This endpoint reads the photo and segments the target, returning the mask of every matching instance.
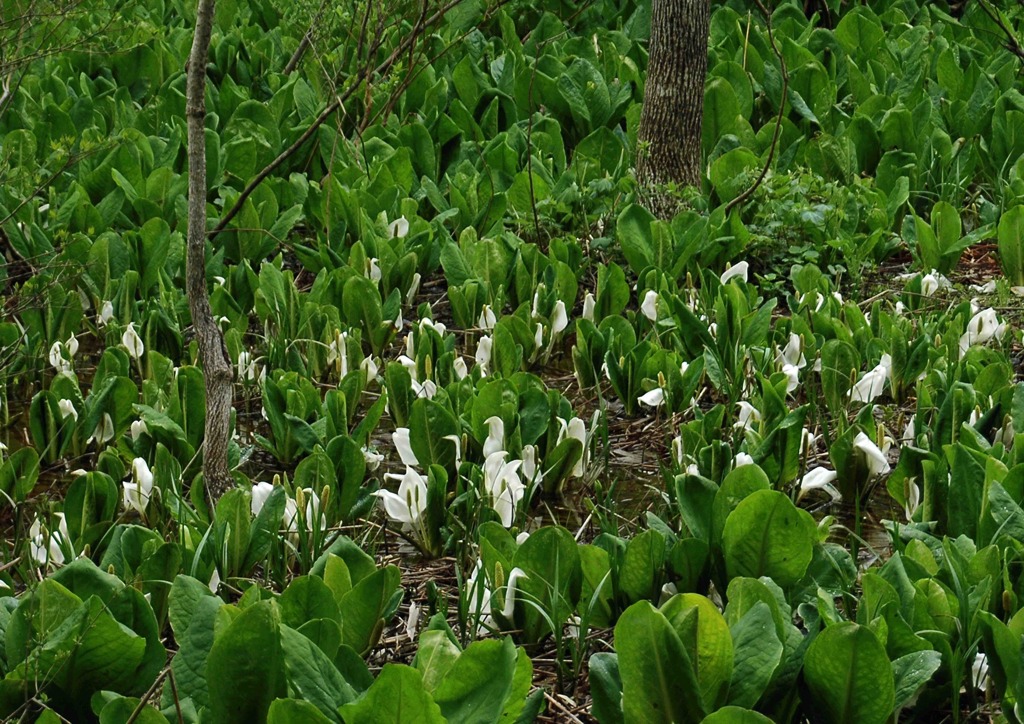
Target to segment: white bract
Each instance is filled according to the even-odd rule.
[[[591,292],[587,291],[584,297],[582,313],[582,318],[593,323],[594,321],[594,314],[596,305],[596,301],[594,296]]]
[[[61,546],[62,542],[71,542],[64,514],[57,512],[54,516],[58,521],[58,528],[54,531],[50,531],[48,535],[44,534],[40,518],[36,518],[30,527],[29,534],[30,555],[37,565],[41,566],[50,563],[61,566],[66,560]]]
[[[963,357],[971,346],[987,344],[992,339],[1001,340],[1006,330],[1007,326],[1005,322],[1000,322],[994,309],[990,308],[976,313],[968,323],[966,332],[962,335],[959,341],[960,356]]]
[[[493,453],[505,450],[504,429],[504,424],[502,419],[497,416],[491,416],[484,421],[488,428],[488,434],[483,444],[483,455],[485,459],[489,458]]]
[[[638,403],[651,407],[659,407],[665,402],[665,393],[663,388],[657,387],[638,397]]]
[[[734,461],[734,468],[755,464],[753,458],[748,453],[740,452],[736,454]]]
[[[798,495],[798,500],[812,490],[823,490],[829,494],[833,501],[841,500],[841,495],[833,484],[837,477],[836,471],[827,469],[823,467],[818,467],[806,473],[800,481],[800,491]]]
[[[413,527],[418,523],[427,503],[427,477],[421,474],[411,467],[407,467],[404,475],[388,474],[384,477],[400,480],[397,493],[385,490],[378,490],[373,494],[381,500],[386,513],[391,520],[402,523],[406,526]]]
[[[475,360],[481,371],[481,376],[485,376],[489,373],[493,341],[490,336],[484,336],[480,338],[475,355]]]
[[[419,462],[411,447],[410,432],[408,428],[400,427],[395,430],[392,435],[392,439],[394,444],[397,449],[403,464],[414,467],[418,466]]]
[[[723,285],[735,278],[739,278],[744,282],[748,282],[748,274],[749,264],[745,261],[741,261],[736,264],[729,267],[720,277],[720,281]]]
[[[113,421],[109,413],[104,412],[95,429],[88,439],[87,444],[95,441],[99,447],[114,438],[114,428]]]
[[[122,345],[127,349],[129,354],[133,359],[138,360],[142,357],[145,348],[142,340],[134,328],[134,323],[129,323],[122,336]]]
[[[654,290],[648,290],[646,293],[640,308],[643,315],[651,321],[657,321],[657,305],[659,296]]]
[[[101,310],[97,320],[97,323],[99,327],[105,326],[113,320],[114,316],[114,310],[112,302],[108,300],[103,302],[101,306]]]
[[[733,427],[741,427],[745,429],[751,429],[753,425],[761,421],[762,417],[760,411],[747,401],[740,401],[738,404],[739,408],[739,412],[737,416],[737,421]]]
[[[141,458],[135,458],[132,463],[132,482],[126,481],[122,482],[123,494],[123,504],[126,510],[130,509],[134,510],[141,515],[145,514],[153,493],[154,476],[145,459]]]
[[[334,338],[328,347],[327,358],[327,364],[334,366],[338,373],[339,379],[344,378],[348,373],[347,344],[347,334],[339,331],[335,330]]]
[[[141,420],[132,421],[130,428],[130,432],[133,442],[137,442],[140,436],[144,434],[148,434],[148,428],[145,421]]]
[[[495,313],[489,304],[484,304],[476,326],[483,330],[488,331],[493,329],[497,321]]]
[[[879,476],[888,474],[890,471],[890,466],[882,450],[865,434],[865,433],[859,432],[854,441],[853,448],[861,455],[867,466],[869,479]]]
[[[409,233],[409,221],[403,216],[402,216],[392,222],[387,227],[388,233],[391,238],[403,238]]]
[[[523,462],[519,460],[506,461],[508,453],[502,449],[490,454],[485,460],[483,468],[484,476],[483,480],[484,492],[488,496],[490,505],[498,514],[502,524],[506,528],[511,527],[514,521],[516,507],[525,494],[525,486],[517,473]]]
[[[889,369],[881,363],[864,375],[864,377],[853,386],[850,391],[851,401],[863,403],[870,403],[884,391],[885,384],[889,376]]]
[[[254,517],[259,514],[274,488],[273,484],[266,482],[258,482],[253,484],[251,492],[251,512]]]
[[[555,304],[551,319],[551,324],[552,338],[559,334],[567,328],[569,321],[565,305],[563,301],[559,299]]]
[[[76,423],[78,419],[78,413],[72,401],[66,398],[58,400],[58,407],[64,420],[70,416]]]
[[[477,621],[477,636],[485,635],[495,624],[491,606],[493,595],[485,581],[482,562],[478,560],[477,564],[467,582],[466,587],[468,598],[468,609],[470,616]],[[510,571],[508,581],[505,587],[504,602],[499,615],[507,621],[511,620],[514,614],[516,593],[519,581],[529,576],[520,568],[516,567]]]

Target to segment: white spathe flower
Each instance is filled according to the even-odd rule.
[[[72,401],[66,398],[58,400],[58,406],[63,419],[70,417],[77,423],[78,417],[78,413]]]
[[[250,352],[246,350],[242,350],[239,354],[237,362],[237,372],[239,380],[245,382],[257,382],[265,374],[265,370],[261,372],[257,365],[255,360]]]
[[[468,368],[465,360],[461,357],[457,357],[453,363],[453,369],[457,379],[461,380],[466,378],[468,375]]]
[[[87,444],[95,441],[99,447],[114,438],[114,426],[113,421],[109,413],[104,412],[95,429],[88,439]]]
[[[796,365],[790,364],[784,364],[781,371],[787,376],[787,385],[786,389],[787,393],[795,391],[799,386],[799,369]]]
[[[394,238],[403,238],[409,233],[409,222],[404,216],[404,215],[387,225],[389,237]]]
[[[971,290],[979,293],[988,294],[992,294],[996,292],[996,283],[995,279],[992,279],[980,285],[974,284],[970,285]]]
[[[328,347],[327,360],[327,365],[334,365],[339,374],[339,379],[343,379],[348,373],[347,334],[335,329],[334,338]]]
[[[384,459],[384,455],[363,445],[361,449],[367,470],[372,472],[379,468]]]
[[[739,412],[737,416],[737,420],[734,427],[747,429],[751,429],[753,425],[761,421],[762,416],[760,411],[747,401],[740,401],[738,404],[739,408]]]
[[[383,276],[377,258],[369,258],[366,263],[365,276],[375,283],[379,282]]]
[[[438,389],[436,383],[432,380],[428,379],[421,383],[414,378],[411,380],[412,388],[417,397],[420,397],[428,399],[433,399]]]
[[[209,590],[215,595],[216,595],[219,589],[221,582],[221,578],[218,570],[215,567],[214,569],[209,582],[208,585]]]
[[[401,480],[397,493],[385,490],[378,490],[373,494],[381,500],[386,513],[391,520],[410,526],[416,525],[425,509],[427,502],[428,480],[426,476],[419,473],[412,467],[407,467],[404,475],[389,474],[385,477]]]
[[[364,373],[367,383],[372,380],[376,380],[378,376],[379,368],[371,354],[364,358],[360,364],[360,370]]]
[[[582,313],[582,318],[590,322],[594,323],[594,316],[596,305],[596,300],[594,296],[591,292],[587,291],[584,297]]]
[[[947,278],[936,270],[933,269],[930,273],[924,275],[921,280],[921,294],[926,297],[934,295],[937,291],[950,288],[951,284]]]
[[[502,525],[506,528],[511,527],[514,521],[516,507],[524,495],[525,487],[517,473],[522,464],[521,460],[506,461],[508,451],[500,450],[490,454],[485,460],[483,468],[484,476],[483,480],[484,492],[489,498],[491,507],[498,513]]]
[[[57,513],[53,515],[58,521],[57,530],[49,532],[49,536],[44,534],[40,520],[37,516],[29,530],[29,537],[30,555],[37,565],[41,566],[51,563],[59,566],[66,562],[61,542],[71,542],[64,513]]]
[[[480,367],[482,377],[488,374],[490,365],[493,341],[490,336],[482,336],[479,340],[475,355],[476,364]]]
[[[852,387],[850,393],[851,401],[858,402],[866,404],[870,403],[884,391],[885,384],[889,376],[889,370],[885,365],[881,363],[864,375],[865,376]]]
[[[130,432],[133,442],[137,442],[140,436],[148,433],[148,427],[144,420],[140,419],[132,422],[130,426]]]
[[[72,368],[70,361],[64,357],[63,352],[64,344],[58,341],[51,346],[48,357],[51,365],[58,373],[70,372]]]
[[[552,339],[567,328],[569,323],[567,312],[564,302],[560,299],[555,302],[551,320]]]
[[[916,478],[910,477],[905,480],[904,486],[905,502],[905,514],[908,521],[911,521],[913,516],[920,504],[921,492],[919,487],[916,482]]]
[[[134,323],[129,323],[122,336],[122,345],[127,349],[129,354],[133,359],[137,360],[141,358],[144,352],[144,345],[142,340],[134,328]]]
[[[304,511],[305,517],[303,524],[305,532],[309,532],[311,523],[317,520],[317,513],[319,513],[319,530],[323,531],[327,526],[326,518],[323,514],[319,496],[310,488],[303,488],[297,491],[297,498],[300,494],[306,503]],[[281,521],[290,534],[295,535],[299,533],[300,518],[298,512],[298,502],[290,498],[286,502],[285,511]]]
[[[720,277],[720,282],[724,285],[732,279],[737,278],[741,279],[744,283],[748,281],[748,272],[749,264],[745,261],[741,261],[736,264],[729,267]]]
[[[877,476],[889,474],[891,467],[882,451],[865,433],[861,432],[855,437],[853,448],[862,455],[867,465],[869,479]]]
[[[656,321],[658,316],[657,307],[659,296],[657,292],[653,290],[648,290],[646,293],[640,308],[643,315],[651,321]]]
[[[457,472],[461,466],[462,460],[461,454],[462,446],[462,441],[461,436],[454,434],[447,435],[442,438],[443,439],[451,441],[455,449],[454,469],[455,468]]]
[[[916,414],[912,414],[905,428],[901,437],[901,443],[908,445],[912,445],[916,444]]]
[[[392,439],[403,463],[407,466],[417,467],[420,464],[412,448],[410,438],[410,432],[409,428],[401,427],[395,430],[392,434]]]
[[[582,447],[582,454],[574,466],[573,470],[570,475],[575,478],[582,477],[589,459],[589,452],[587,444],[587,438],[586,425],[582,419],[578,417],[574,417],[568,421],[566,428],[566,434],[568,438],[573,438],[579,441]]]
[[[1005,332],[1007,326],[1005,322],[999,322],[995,309],[989,308],[976,313],[969,322],[966,331],[959,341],[960,356],[963,357],[971,346],[978,345],[984,345],[993,339],[1000,340]]]
[[[986,654],[978,653],[972,663],[971,671],[972,671],[971,681],[975,688],[981,691],[985,691],[988,687],[989,671],[989,666]]]
[[[543,347],[544,333],[544,326],[539,322],[535,325],[534,344],[538,350]]]
[[[734,468],[738,468],[743,466],[755,464],[752,456],[744,452],[738,452],[734,459]]]
[[[651,407],[659,407],[665,402],[665,390],[659,386],[636,398],[639,403]]]
[[[69,357],[73,358],[77,352],[79,347],[79,343],[77,339],[73,333],[65,343],[65,347],[69,353]]]
[[[803,344],[801,336],[795,333],[790,333],[787,345],[782,349],[777,348],[776,363],[780,365],[792,365],[799,369],[803,369],[807,363],[803,353]]]
[[[259,514],[274,488],[273,484],[268,482],[258,482],[252,485],[251,496],[251,512],[254,517]]]
[[[842,496],[833,483],[837,479],[837,475],[836,471],[827,469],[823,467],[818,467],[806,473],[800,480],[800,491],[798,495],[798,500],[811,491],[820,489],[828,493],[833,501],[840,500]]]
[[[486,583],[482,562],[478,561],[466,584],[468,599],[468,612],[471,618],[477,620],[477,637],[485,635],[495,624],[491,606],[493,595]],[[507,621],[511,621],[515,608],[515,602],[518,583],[521,579],[528,578],[527,574],[520,568],[516,567],[510,571],[508,581],[505,587],[504,602],[499,615]]]
[[[477,325],[480,329],[487,331],[493,330],[494,327],[497,321],[495,313],[489,304],[484,304],[478,320]]]
[[[540,466],[537,461],[537,450],[535,445],[524,445],[522,451],[522,465],[520,469],[526,482],[533,484],[539,484],[544,476]]]
[[[419,272],[415,272],[412,276],[410,286],[406,293],[405,300],[406,305],[412,306],[419,291],[421,284],[421,275]]]
[[[489,458],[494,453],[504,450],[505,443],[504,436],[504,424],[502,419],[498,416],[491,416],[485,420],[488,430],[488,434],[483,444],[483,455],[485,459]]]
[[[132,482],[124,481],[122,485],[123,491],[123,502],[125,509],[132,509],[144,516],[153,492],[154,476],[145,459],[141,458],[135,458],[132,463]]]
[[[103,302],[101,306],[101,310],[97,320],[98,326],[103,327],[110,323],[114,317],[114,308],[112,302],[108,300]]]

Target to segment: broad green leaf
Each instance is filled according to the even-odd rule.
[[[424,688],[421,674],[415,669],[406,665],[389,663],[384,666],[374,683],[366,693],[356,701],[345,705],[340,710],[346,724],[377,724],[384,721],[395,724],[446,724],[438,706]]]
[[[474,642],[461,653],[433,693],[433,697],[445,719],[451,724],[473,724],[477,722],[497,721],[505,707],[505,703],[511,691],[517,663],[517,651],[510,637],[500,640],[482,640]]]
[[[615,628],[614,643],[618,658],[622,685],[623,721],[627,724],[644,724],[701,722],[705,714],[694,666],[673,626],[665,616],[648,602],[642,601],[629,607],[621,616]]]
[[[780,492],[771,490],[760,490],[746,497],[728,517],[723,534],[723,549],[729,577],[744,576],[756,577],[769,576],[781,587],[791,586],[803,577],[811,560],[816,539],[816,527],[814,521],[807,512],[797,508],[787,496]]]
[[[281,642],[281,629],[279,615],[273,603],[266,600],[243,610],[215,640],[207,660],[206,673],[210,699],[209,704],[211,714],[217,722],[265,722],[271,702],[285,693],[285,668]]]
[[[842,622],[828,627],[816,636],[806,652],[804,664],[804,678],[810,694],[810,702],[825,720],[839,724],[882,724],[888,719],[895,705],[895,691],[893,669],[882,645],[869,629],[851,622]]]

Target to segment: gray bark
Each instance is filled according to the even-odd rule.
[[[206,413],[203,448],[203,473],[208,495],[215,501],[234,484],[228,465],[233,369],[221,331],[212,314],[206,281],[206,202],[207,192],[204,125],[206,113],[205,101],[206,69],[213,19],[215,0],[198,0],[195,34],[187,68],[187,95],[186,102],[189,172],[188,235],[186,255],[186,291],[193,323],[199,347],[200,360],[204,373],[206,396]]]
[[[637,179],[651,211],[659,216],[668,216],[675,210],[676,202],[665,190],[665,185],[696,186],[700,184],[702,155],[701,141],[704,89],[707,65],[707,51],[710,15],[709,0],[652,0],[652,13],[648,71],[638,132],[638,146],[636,164]]]

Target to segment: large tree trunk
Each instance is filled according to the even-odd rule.
[[[204,123],[206,114],[205,101],[206,68],[214,10],[215,0],[199,0],[194,39],[187,67],[187,94],[186,107],[188,138],[189,186],[188,236],[186,258],[186,291],[204,373],[206,393],[206,413],[203,450],[203,475],[209,496],[215,500],[233,485],[228,463],[228,451],[232,397],[233,368],[225,346],[222,333],[212,314],[206,281],[206,200],[207,194]]]
[[[658,216],[668,216],[675,210],[676,201],[665,189],[666,185],[699,186],[701,172],[701,137],[710,12],[708,0],[652,0],[652,12],[649,63],[639,128],[636,167],[637,178],[650,210]]]

